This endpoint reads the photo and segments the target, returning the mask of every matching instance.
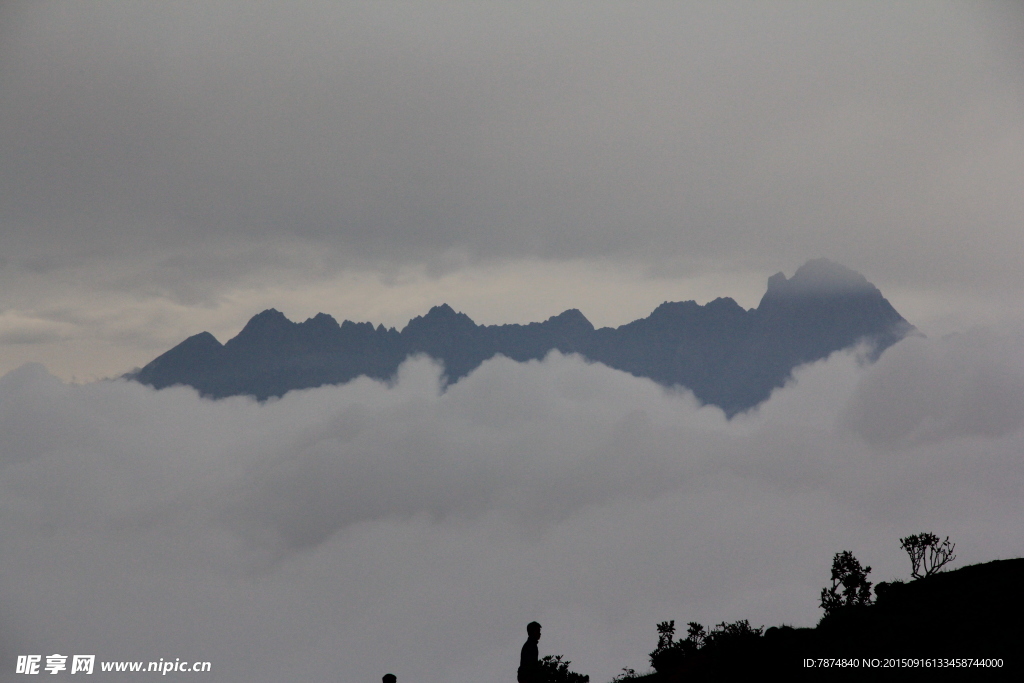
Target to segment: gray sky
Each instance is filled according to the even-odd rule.
[[[1024,198],[1024,14],[1016,3],[371,3],[118,3],[4,3],[0,11],[0,371],[38,360],[61,377],[81,380],[119,374],[204,329],[228,339],[256,312],[272,305],[299,321],[318,312],[398,326],[443,300],[482,323],[531,322],[577,306],[597,324],[617,325],[647,314],[661,301],[732,296],[746,306],[756,305],[768,276],[823,255],[862,272],[926,333],[941,334],[1021,313]]]

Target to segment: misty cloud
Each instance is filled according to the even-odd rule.
[[[910,338],[887,353],[864,381],[853,400],[847,417],[850,423],[866,440],[878,444],[900,444],[911,445],[972,436],[1000,437],[1017,431],[1024,422],[1024,366],[1017,351],[1021,331],[1006,327],[999,331],[980,329],[948,337],[938,344],[919,337]]]
[[[184,658],[213,661],[216,680],[368,679],[393,670],[402,680],[467,681],[512,674],[527,621],[545,623],[543,651],[565,654],[594,680],[608,680],[624,666],[644,669],[660,619],[813,624],[832,553],[847,548],[875,568],[875,581],[908,574],[897,538],[926,529],[953,536],[963,565],[1023,553],[1020,397],[1024,394],[1020,337],[1011,329],[978,329],[950,339],[906,339],[869,366],[850,353],[807,367],[756,411],[727,421],[718,409],[697,406],[690,395],[556,353],[540,362],[489,361],[464,380],[441,392],[438,367],[423,357],[406,362],[393,386],[360,379],[347,385],[295,392],[263,405],[242,397],[211,402],[182,387],[158,391],[122,380],[70,386],[32,365],[0,378],[0,634],[0,680],[11,680],[15,654],[94,653],[102,659]]]

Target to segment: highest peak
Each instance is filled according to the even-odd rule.
[[[796,271],[790,281],[813,286],[823,286],[850,289],[874,289],[873,285],[861,274],[849,268],[825,258],[810,259]]]
[[[780,272],[768,278],[767,290],[762,300],[782,296],[795,296],[820,294],[831,295],[878,292],[877,288],[859,273],[842,265],[824,258],[810,260],[796,270],[792,278],[788,279]]]

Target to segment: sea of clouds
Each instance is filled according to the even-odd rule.
[[[346,385],[294,392],[263,405],[242,397],[210,402],[183,386],[159,391],[123,380],[67,385],[34,364],[0,377],[0,681],[14,681],[18,654],[95,654],[98,660],[210,660],[212,674],[169,674],[169,678],[234,682],[373,681],[392,671],[400,682],[432,683],[513,679],[528,621],[544,624],[541,653],[563,654],[595,683],[608,681],[624,667],[646,670],[660,620],[812,625],[819,619],[818,592],[828,582],[832,555],[846,548],[871,567],[874,581],[907,578],[910,567],[897,539],[912,532],[933,531],[958,543],[955,566],[1024,555],[1024,335],[1010,327],[974,330],[944,339],[906,338],[870,366],[852,351],[803,368],[761,408],[727,421],[716,407],[700,407],[690,394],[559,353],[525,365],[496,357],[457,384],[443,388],[440,368],[425,357],[408,360],[390,385],[361,378]]]

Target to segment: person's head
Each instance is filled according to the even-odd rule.
[[[389,673],[384,675],[382,679],[383,683],[396,683],[396,675]]]
[[[527,630],[529,637],[535,640],[539,640],[541,635],[541,626],[538,622],[530,622],[527,626]]]

